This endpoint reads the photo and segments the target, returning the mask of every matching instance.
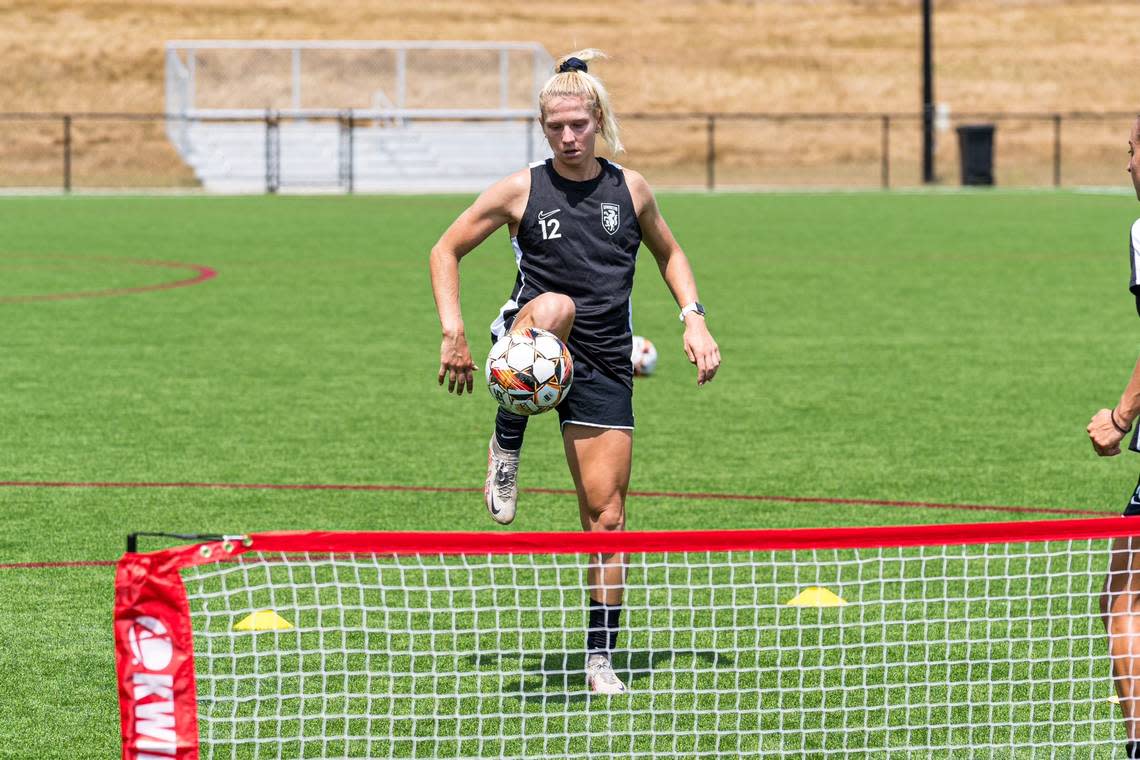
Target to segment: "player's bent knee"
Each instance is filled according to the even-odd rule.
[[[560,293],[548,292],[540,295],[533,300],[535,322],[540,326],[544,323],[554,326],[573,322],[576,312],[575,304],[570,297]]]

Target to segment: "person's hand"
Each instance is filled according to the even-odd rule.
[[[1106,408],[1098,411],[1092,418],[1087,427],[1087,431],[1094,450],[1100,456],[1114,456],[1121,453],[1120,443],[1127,431],[1120,428],[1114,418],[1114,411]]]
[[[460,332],[449,334],[445,333],[441,345],[441,358],[438,379],[439,384],[443,385],[446,378],[448,393],[453,392],[461,396],[466,388],[467,393],[473,392],[474,380],[473,373],[479,370],[472,360],[464,333]]]
[[[712,380],[720,366],[721,360],[718,346],[708,330],[703,317],[696,315],[690,315],[686,320],[686,325],[683,338],[684,350],[690,362],[696,365],[698,371],[697,384],[702,385]]]

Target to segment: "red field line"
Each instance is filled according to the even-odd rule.
[[[67,292],[20,296],[0,296],[0,303],[9,304],[79,299],[122,296],[192,286],[205,282],[217,276],[217,271],[210,267],[193,264],[176,262],[96,258],[84,259],[119,264],[125,264],[170,269],[193,270],[195,276],[178,280],[139,286],[86,291]],[[82,257],[51,256],[50,259],[81,259]]]
[[[8,563],[0,563],[0,569],[27,569],[60,568],[97,567],[113,566],[117,564],[116,561],[110,560],[101,561],[93,560],[91,561],[36,562]]]
[[[968,511],[982,511],[1019,514],[1102,515],[1115,514],[1111,511],[1082,509],[950,503],[892,500],[696,492],[650,491],[630,491],[628,496],[639,497],[704,500],[869,506]],[[0,481],[0,487],[13,488],[74,488],[109,489],[120,488],[248,490],[403,492],[445,493],[478,493],[482,488],[385,484],[290,484],[183,482],[82,482],[60,481]],[[523,493],[555,495],[576,495],[572,489],[526,488]]]

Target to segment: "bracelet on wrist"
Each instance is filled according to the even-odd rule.
[[[1115,411],[1115,407],[1114,409],[1110,410],[1110,419],[1114,428],[1123,435],[1131,431],[1131,426],[1123,427],[1117,423]]]

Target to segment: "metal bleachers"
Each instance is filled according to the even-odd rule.
[[[537,122],[537,90],[550,69],[551,57],[535,43],[403,42],[196,42],[168,43],[166,80],[169,139],[207,191],[227,193],[373,191],[418,192],[475,190],[550,153]]]
[[[296,118],[268,127],[266,122],[190,120],[178,144],[182,155],[208,192],[238,193],[263,192],[267,189],[289,192],[357,191],[467,191],[479,189],[509,173],[550,154],[534,122],[408,122],[404,124],[352,126],[351,140],[346,136],[344,122]],[[274,128],[277,132],[275,152],[266,148]]]

